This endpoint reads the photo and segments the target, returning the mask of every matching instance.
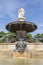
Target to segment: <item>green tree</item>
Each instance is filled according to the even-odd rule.
[[[5,34],[5,32],[1,31],[0,32],[0,37],[4,36]]]
[[[39,36],[41,36],[42,39],[43,37],[43,33]]]
[[[26,33],[26,38],[32,38],[32,34]]]
[[[37,34],[33,37],[36,38],[40,38],[38,40],[41,42],[43,42],[43,33],[41,34]]]
[[[40,38],[41,36],[39,33],[35,35],[34,38]]]
[[[9,32],[7,32],[6,35],[2,36],[0,39],[0,43],[9,42],[7,43],[11,42],[15,42],[16,40],[16,34]]]

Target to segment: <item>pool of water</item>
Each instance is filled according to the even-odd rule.
[[[0,58],[0,65],[43,65],[43,58],[21,58],[23,57],[19,58],[15,57],[16,58]]]

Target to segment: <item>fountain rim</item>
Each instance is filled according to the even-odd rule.
[[[11,25],[14,24],[24,24],[24,23],[29,25],[30,24],[34,26],[36,28],[32,31],[29,32],[31,32],[35,31],[37,29],[37,25],[31,22],[27,21],[14,21],[9,23],[8,23],[5,28],[9,31],[11,32],[11,31],[7,29],[7,26],[11,24]]]

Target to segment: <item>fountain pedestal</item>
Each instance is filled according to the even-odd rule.
[[[25,39],[25,37],[26,31],[16,31],[17,35],[17,39],[18,39],[21,40],[19,39],[23,40]]]

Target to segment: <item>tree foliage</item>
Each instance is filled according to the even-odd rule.
[[[41,36],[39,33],[34,36],[36,38],[40,38]]]
[[[37,34],[33,37],[36,38],[40,38],[38,40],[41,42],[43,42],[43,33],[41,34]]]
[[[0,31],[0,37],[3,37],[6,33],[2,31]]]
[[[2,31],[0,31],[0,43],[9,42],[7,43],[11,42],[9,43],[14,42],[15,42],[17,38],[15,37],[17,37],[16,34],[17,33],[8,32],[6,33]],[[36,38],[41,38],[40,41],[43,42],[43,33],[41,34],[37,33],[39,34],[34,35],[34,37],[32,37],[32,34],[26,33],[26,38],[29,39],[33,39],[34,40]]]
[[[26,33],[26,38],[32,38],[32,35],[28,33]]]
[[[14,33],[9,32],[5,33],[1,38],[0,36],[0,43],[9,42],[7,43],[11,42],[9,43],[16,41],[16,34]],[[5,32],[1,33],[0,34],[0,35],[4,33]]]

